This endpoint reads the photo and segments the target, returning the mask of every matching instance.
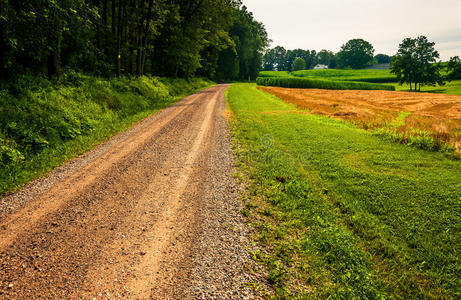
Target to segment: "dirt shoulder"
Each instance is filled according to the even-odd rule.
[[[219,85],[187,98],[147,119],[129,131],[120,135],[32,184],[23,190],[0,201],[0,298],[138,298],[253,298],[254,294],[245,285],[249,278],[244,267],[249,264],[247,230],[240,215],[240,204],[238,200],[238,184],[232,176],[234,165],[227,124],[224,117],[226,85]]]

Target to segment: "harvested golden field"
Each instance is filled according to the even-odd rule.
[[[319,114],[350,121],[365,129],[378,129],[388,133],[401,142],[414,142],[415,138],[419,138],[418,143],[428,144],[428,148],[438,148],[443,144],[451,145],[457,152],[461,152],[461,96],[457,95],[384,91],[338,90],[296,89],[273,87],[257,87],[276,96],[286,102],[294,104],[301,108],[308,109],[310,113]]]

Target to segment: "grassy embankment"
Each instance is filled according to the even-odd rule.
[[[201,79],[177,79],[140,77],[136,78],[105,79],[69,73],[58,83],[41,78],[26,76],[4,86],[0,90],[0,195],[16,188],[44,174],[53,168],[74,157],[90,149],[102,141],[106,140],[115,133],[128,129],[132,124],[163,108],[168,106],[185,96],[212,85],[212,82]]]
[[[288,104],[273,96],[256,89],[255,85],[236,84],[228,92],[228,104],[233,113],[232,128],[242,177],[249,180],[245,212],[256,228],[256,238],[263,251],[253,254],[267,269],[267,279],[273,288],[269,293],[278,297],[309,298],[401,298],[412,299],[435,298],[459,298],[461,266],[459,259],[461,248],[461,162],[437,152],[430,152],[389,142],[341,121],[321,116],[305,114],[293,105]]]
[[[341,70],[331,69],[329,70],[307,70],[292,72],[292,73],[284,71],[276,72],[278,71],[266,71],[260,72],[260,77],[299,77],[303,78],[327,80],[342,81],[351,81],[375,83],[384,83],[387,85],[391,84],[399,91],[409,91],[409,85],[400,85],[397,83],[394,75],[390,73],[390,70],[374,70],[370,69],[362,70]],[[429,92],[447,94],[461,95],[461,80],[456,80],[448,83],[443,86],[423,86],[421,89],[422,92]]]

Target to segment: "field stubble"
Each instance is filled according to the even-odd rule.
[[[416,144],[422,148],[433,149],[452,148],[457,152],[461,152],[461,96],[453,95],[384,91],[365,91],[351,90],[345,91],[310,89],[293,89],[273,87],[259,87],[259,88],[303,109],[308,109],[310,113],[326,115],[330,117],[342,119],[351,122],[367,130],[374,130],[379,133],[384,134],[399,142],[404,143]]]

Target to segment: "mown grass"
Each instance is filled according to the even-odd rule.
[[[363,82],[343,81],[324,80],[316,79],[305,78],[287,77],[258,77],[256,81],[258,85],[265,86],[271,86],[291,88],[316,88],[320,89],[341,90],[395,90],[394,86],[390,85],[376,84]]]
[[[426,151],[389,142],[347,123],[325,117],[305,114],[293,106],[248,84],[235,84],[228,91],[228,104],[233,113],[231,120],[232,130],[242,178],[249,181],[244,214],[249,217],[256,229],[255,237],[262,249],[253,256],[267,267],[266,280],[273,289],[261,293],[279,298],[321,298],[344,299],[362,298],[366,299],[389,298],[415,299],[434,298],[460,298],[461,202],[461,161],[449,158],[440,153]]]
[[[42,175],[66,161],[88,150],[116,133],[129,128],[132,124],[173,103],[182,97],[213,84],[209,81],[201,79],[175,79],[148,77],[132,78],[124,77],[110,80],[73,73],[64,74],[61,82],[52,82],[40,77],[24,76],[3,86],[0,90],[0,195],[13,190]]]

